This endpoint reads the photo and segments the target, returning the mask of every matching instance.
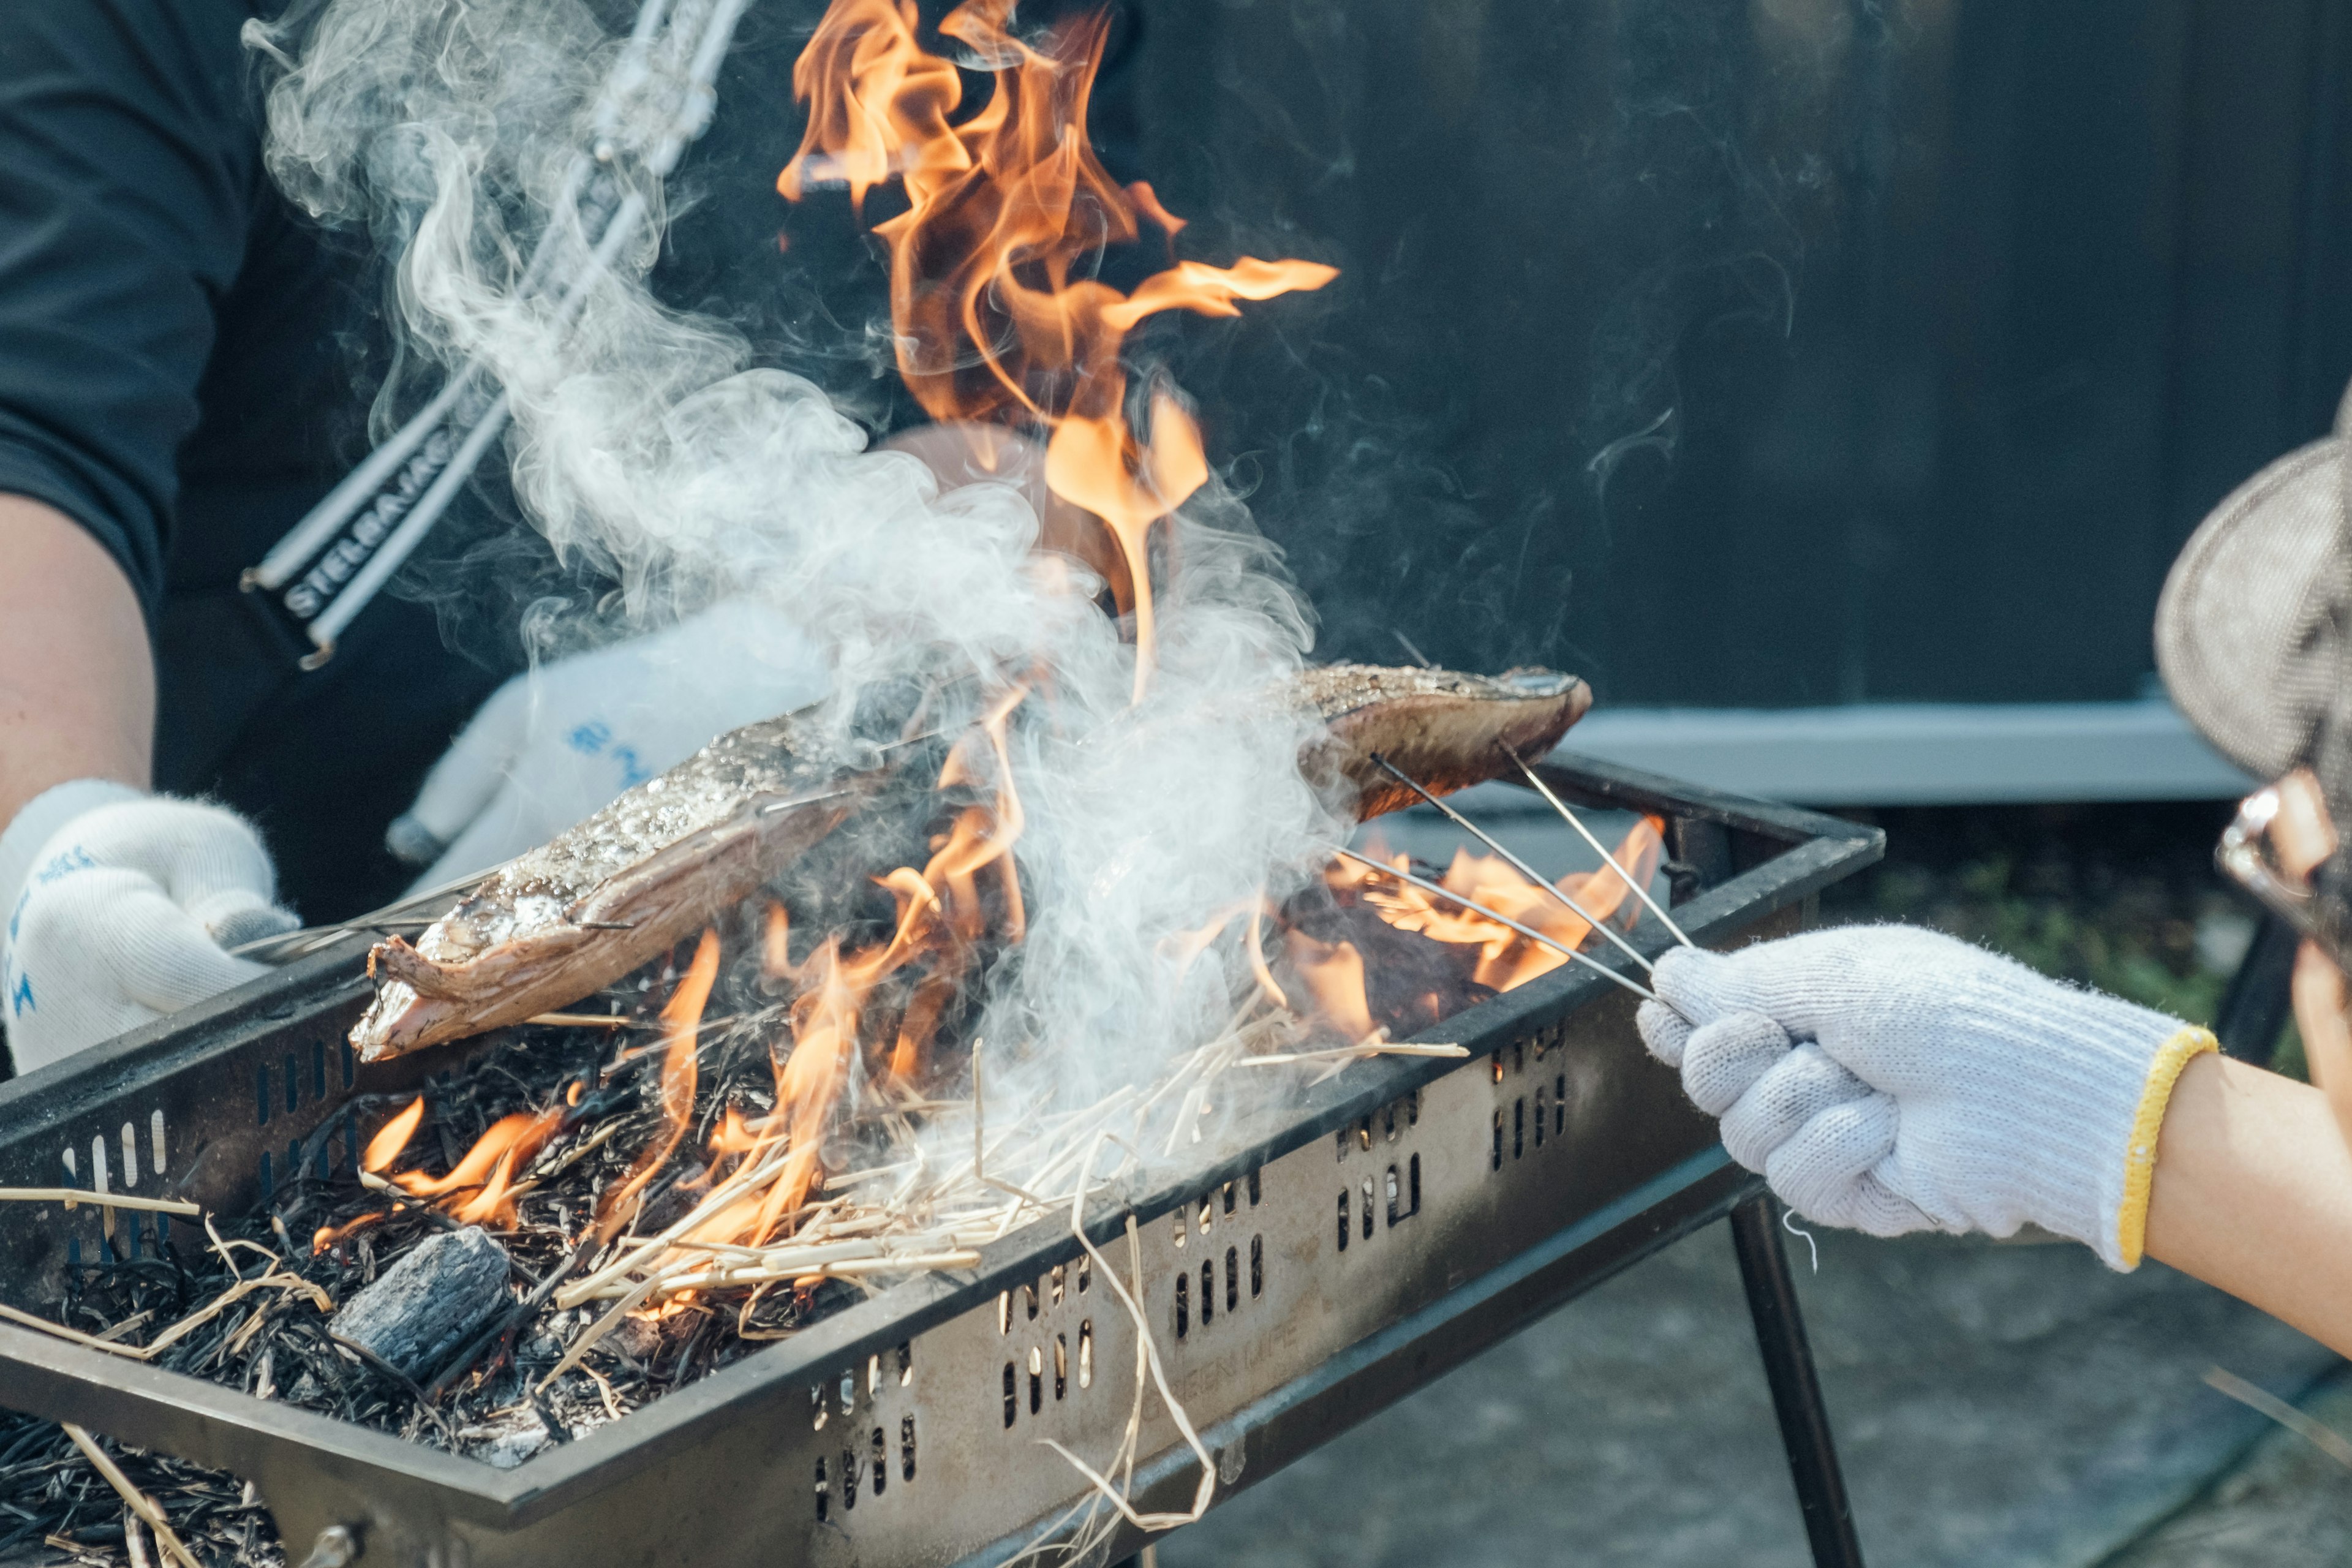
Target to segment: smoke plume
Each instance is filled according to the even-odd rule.
[[[1241,506],[1213,482],[1157,531],[1160,647],[1147,698],[1131,706],[1135,651],[1082,567],[1034,552],[1038,518],[1013,487],[982,482],[946,491],[917,458],[880,450],[806,378],[754,363],[749,343],[725,323],[666,308],[645,284],[662,234],[660,183],[625,149],[651,143],[651,130],[617,136],[619,177],[655,215],[567,312],[522,280],[544,233],[564,269],[586,268],[592,242],[566,195],[567,174],[600,134],[592,106],[625,39],[579,0],[334,0],[299,24],[254,35],[280,69],[268,98],[268,167],[285,191],[324,224],[366,228],[395,266],[393,310],[404,371],[378,405],[382,422],[466,363],[479,363],[512,400],[508,451],[517,501],[560,557],[615,580],[593,635],[627,636],[733,596],[754,596],[788,612],[823,650],[833,687],[821,718],[837,734],[915,689],[932,693],[927,718],[959,723],[1013,681],[1035,683],[1010,740],[1013,776],[1027,822],[1018,847],[1030,924],[1017,961],[992,971],[978,1028],[1009,1074],[1025,1058],[1028,1093],[1081,1103],[1212,1033],[1245,977],[1211,954],[1180,970],[1166,944],[1268,888],[1278,899],[1339,828],[1295,765],[1304,721],[1264,695],[1300,668],[1311,637],[1308,617]],[[711,199],[773,200],[762,184]],[[795,113],[780,79],[772,112]]]

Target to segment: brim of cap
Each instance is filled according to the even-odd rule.
[[[2333,436],[2277,459],[2226,498],[2198,528],[2168,574],[2158,607],[2155,632],[2158,665],[2175,704],[2221,753],[2259,778],[2277,777],[2300,763],[2313,727],[2307,647],[2289,629],[2308,624],[2312,596],[2334,593],[2345,492],[2346,443]]]

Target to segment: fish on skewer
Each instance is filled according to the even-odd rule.
[[[1546,754],[1591,706],[1591,688],[1577,677],[1538,668],[1517,668],[1492,677],[1433,668],[1402,668],[1341,664],[1308,669],[1295,683],[1299,697],[1319,718],[1329,740],[1310,745],[1301,760],[1310,777],[1348,802],[1359,822],[1416,804],[1419,797],[1376,760],[1382,758],[1436,796],[1504,775],[1513,765],[1504,746],[1523,756]]]
[[[559,1009],[625,975],[744,899],[840,825],[885,777],[886,768],[856,774],[814,747],[789,715],[734,730],[670,772],[637,786],[546,845],[499,868],[411,942],[395,934],[373,948],[368,966],[378,994],[350,1036],[362,1060],[381,1060]],[[1372,759],[1383,756],[1440,795],[1496,776],[1510,763],[1498,740],[1522,754],[1543,754],[1591,705],[1582,680],[1543,669],[1516,669],[1496,677],[1341,664],[1303,672],[1289,695],[1320,719],[1326,736],[1302,753],[1301,765],[1364,819],[1411,804],[1416,798]]]
[[[552,840],[497,869],[411,942],[397,934],[375,945],[368,960],[378,994],[349,1037],[362,1060],[379,1060],[521,1020],[592,994],[699,929],[718,910],[740,901],[838,826],[887,770],[849,771],[790,715],[730,731],[669,772],[637,785]]]

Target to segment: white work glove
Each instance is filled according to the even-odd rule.
[[[410,865],[432,864],[415,886],[432,888],[502,862],[551,839],[629,788],[677,765],[722,732],[811,704],[825,694],[828,679],[817,647],[787,616],[753,601],[733,599],[657,632],[548,663],[508,681],[489,698],[428,774],[415,803],[387,831],[387,847]]]
[[[2009,1237],[2028,1222],[2090,1245],[2111,1268],[2128,1270],[2139,1262],[2158,1132],[2174,1080],[2192,1056],[2216,1047],[2211,1034],[2124,1001],[2053,981],[2009,960],[1932,931],[1889,925],[1833,929],[1753,945],[1728,955],[1677,949],[1657,962],[1654,989],[1697,1026],[1654,1002],[1639,1009],[1638,1026],[1654,1056],[1680,1070],[1689,1098],[1719,1122],[1725,1148],[1805,1218],[1883,1237],[1926,1229]]]
[[[58,785],[26,804],[0,836],[0,895],[10,899],[0,962],[7,1042],[17,1072],[28,1072],[268,972],[263,964],[232,956],[227,948],[291,930],[299,922],[276,903],[274,866],[254,828],[232,811],[202,802],[156,796],[103,780],[81,780]]]

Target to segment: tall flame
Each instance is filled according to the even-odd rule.
[[[666,1043],[659,1099],[663,1118],[662,1133],[645,1146],[625,1179],[615,1185],[602,1203],[599,1225],[609,1237],[634,1215],[635,1200],[676,1151],[692,1120],[698,1069],[698,1035],[702,1016],[717,976],[721,948],[716,930],[705,930],[694,957],[660,1013]]]
[[[1231,268],[1181,261],[1126,294],[1081,272],[1107,245],[1135,240],[1141,211],[1172,235],[1181,226],[1146,184],[1121,188],[1101,165],[1086,133],[1087,109],[1108,24],[1101,12],[1056,26],[1035,46],[1010,34],[1013,0],[965,0],[939,26],[993,69],[992,95],[958,122],[963,89],[955,66],[918,43],[915,0],[835,0],[794,68],[794,95],[811,110],[802,145],[778,178],[779,192],[794,202],[819,184],[846,185],[861,213],[873,187],[901,181],[908,209],[874,226],[890,249],[892,312],[898,369],[919,405],[938,421],[994,421],[1047,431],[1045,479],[1052,492],[1097,516],[1113,537],[1130,583],[1118,607],[1135,617],[1137,701],[1147,689],[1156,643],[1147,544],[1150,529],[1206,482],[1209,471],[1198,426],[1169,387],[1152,388],[1148,432],[1138,433],[1128,417],[1124,339],[1145,318],[1168,309],[1233,317],[1238,301],[1323,287],[1338,271],[1319,263],[1242,258]]]

